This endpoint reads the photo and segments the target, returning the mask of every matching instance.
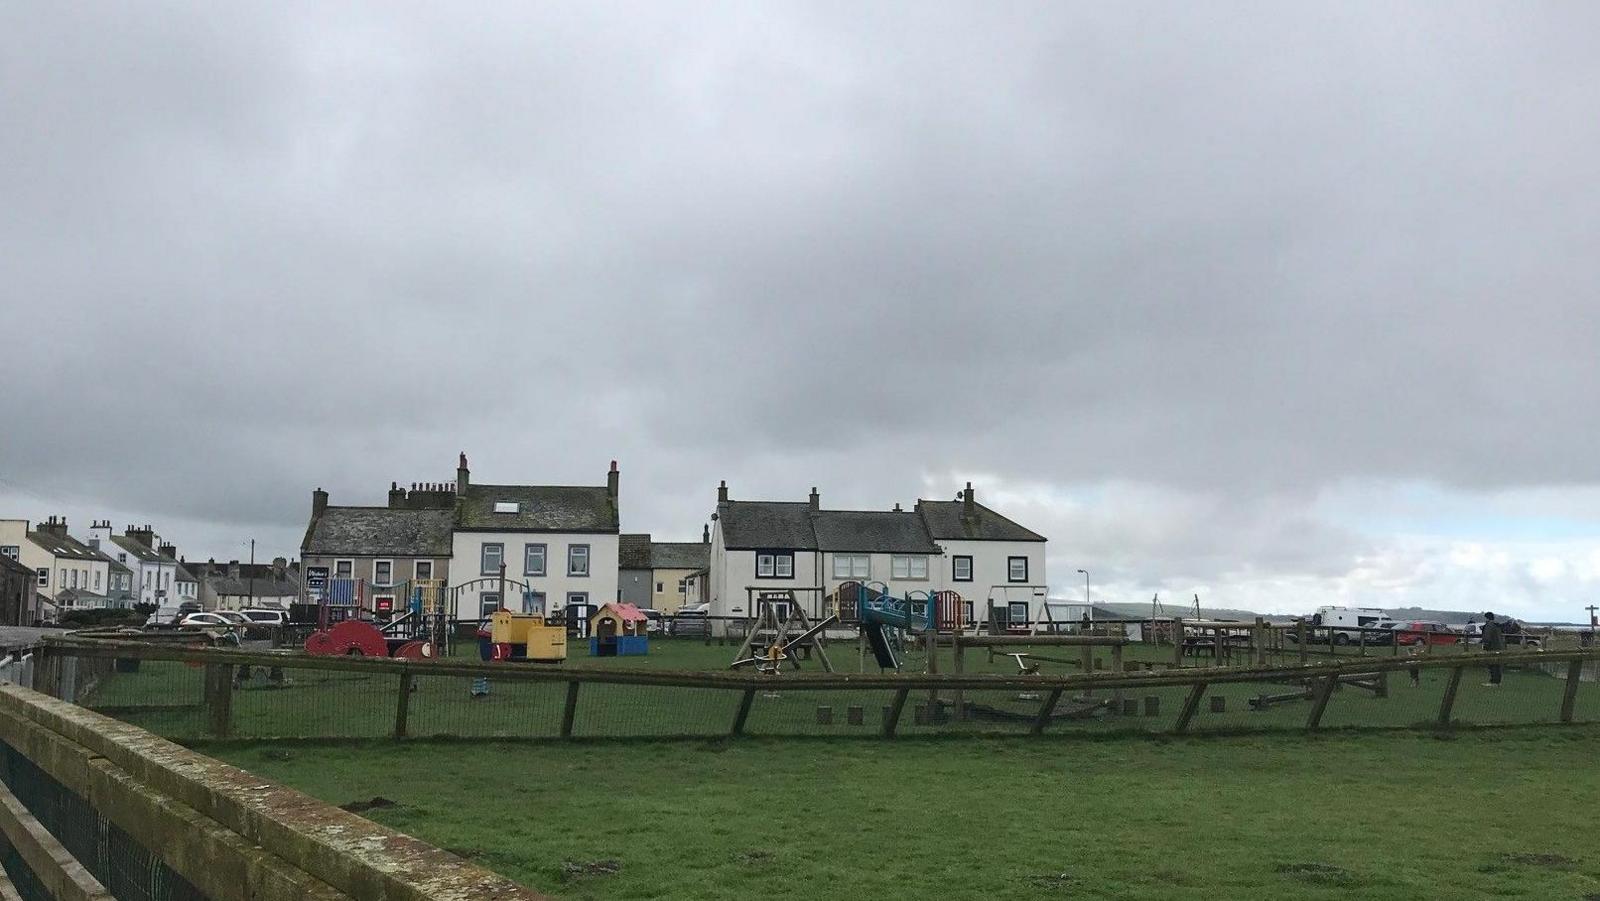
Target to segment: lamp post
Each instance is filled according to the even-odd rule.
[[[1085,576],[1085,598],[1086,614],[1091,622],[1093,621],[1093,611],[1090,599],[1090,577],[1089,572],[1085,569],[1078,569],[1077,572]]]

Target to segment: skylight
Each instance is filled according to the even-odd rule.
[[[517,502],[507,502],[503,501],[494,503],[494,513],[515,514],[520,512],[520,504]]]

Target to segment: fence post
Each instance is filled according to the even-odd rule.
[[[1451,721],[1451,714],[1460,683],[1465,669],[1465,665],[1456,665],[1452,670],[1442,699],[1437,721],[1440,726],[1448,726]]]
[[[1583,663],[1582,659],[1575,659],[1569,662],[1560,715],[1560,720],[1563,724],[1572,722],[1574,713],[1576,694],[1579,687],[1580,679]]]
[[[1200,681],[1195,683],[1185,700],[1174,728],[1175,733],[1185,733],[1190,722],[1196,712],[1207,687],[1207,682]]]
[[[1111,646],[1111,659],[1112,673],[1116,676],[1121,676],[1124,672],[1123,648],[1121,644]],[[1119,685],[1113,688],[1113,703],[1118,711],[1120,711],[1123,698],[1123,690]]]
[[[1182,667],[1183,663],[1182,659],[1184,635],[1183,626],[1183,622],[1181,618],[1175,617],[1172,621],[1172,634],[1174,649],[1174,667]]]
[[[1313,705],[1308,717],[1306,729],[1311,730],[1319,728],[1321,719],[1331,696],[1338,682],[1339,677],[1337,673],[1327,676],[1319,687],[1314,699]]]
[[[408,736],[409,700],[412,693],[414,677],[410,671],[401,673],[399,680],[399,695],[396,702],[395,724],[393,737],[398,740]]]
[[[1031,734],[1037,735],[1043,732],[1064,690],[1060,687],[1051,691],[1042,703],[1038,714],[1031,728]]]
[[[568,684],[560,735],[564,739],[572,736],[579,689],[581,682],[577,680],[571,680]]]
[[[897,725],[910,689],[901,688],[897,690],[883,725],[883,736],[888,737],[894,737]]]
[[[1299,653],[1299,661],[1302,666],[1306,665],[1308,653],[1308,637],[1305,630],[1305,617],[1297,617],[1295,626]]]
[[[742,735],[757,689],[749,688],[744,691],[730,732],[731,737]]]
[[[953,650],[953,672],[959,676],[964,673],[964,650],[961,633],[957,632],[952,636]],[[958,687],[953,693],[953,699],[956,711],[956,719],[963,722],[966,718],[966,713],[964,701],[964,691]]]
[[[215,737],[227,737],[231,730],[231,712],[233,664],[205,664],[204,687],[209,729]]]
[[[1267,633],[1264,617],[1257,616],[1253,633],[1255,644],[1255,662],[1257,666],[1264,666],[1267,662]]]

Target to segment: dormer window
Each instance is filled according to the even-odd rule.
[[[520,512],[520,504],[516,502],[501,501],[494,504],[494,512],[498,514],[516,514]]]

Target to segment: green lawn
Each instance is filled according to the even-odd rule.
[[[382,797],[396,803],[364,815],[462,854],[537,889],[572,898],[1246,898],[1482,898],[1575,899],[1600,897],[1600,852],[1589,825],[1600,782],[1593,760],[1600,727],[1580,726],[1444,734],[1404,732],[1197,738],[1039,741],[1016,738],[843,742],[820,739],[512,744],[454,742],[210,745],[209,753],[337,804]]]

